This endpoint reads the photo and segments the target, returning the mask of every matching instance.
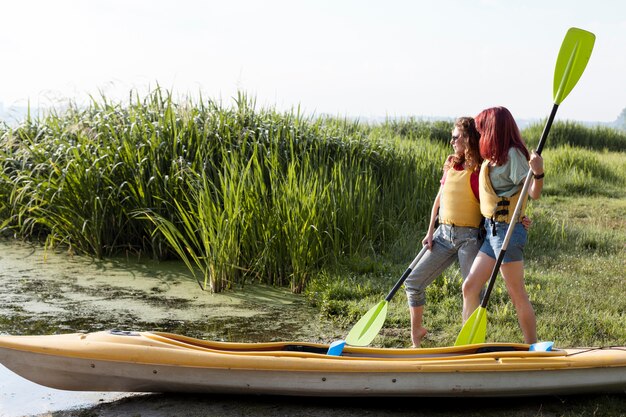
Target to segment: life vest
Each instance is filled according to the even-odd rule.
[[[473,191],[470,182],[472,171],[466,169],[459,171],[450,166],[447,172],[440,199],[439,223],[453,225],[463,227],[479,227],[482,221],[482,217],[480,209],[480,204]]]
[[[489,175],[489,161],[483,161],[479,176],[480,210],[484,217],[496,222],[502,222],[511,223],[511,219],[520,196],[521,188],[517,193],[510,197],[501,197],[496,194],[493,188]],[[514,223],[520,222],[525,210],[527,201],[527,197],[525,195],[520,216]]]

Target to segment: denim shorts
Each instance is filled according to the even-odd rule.
[[[486,237],[479,251],[496,260],[502,247],[509,224],[502,222],[494,222],[487,218],[485,222]],[[503,263],[509,263],[523,260],[523,251],[527,241],[527,232],[522,223],[516,223],[515,225],[503,259]]]
[[[480,229],[469,227],[458,227],[450,225],[441,224],[434,233],[432,250],[427,251],[409,275],[404,284],[407,295],[409,306],[416,307],[424,305],[426,301],[425,289],[432,282],[449,266],[458,259],[463,279],[467,278],[474,259],[482,245],[482,234]]]

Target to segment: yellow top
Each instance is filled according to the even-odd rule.
[[[447,172],[441,195],[440,219],[440,223],[445,224],[466,227],[479,227],[482,220],[480,208],[480,204],[473,191],[470,182],[472,171],[465,169],[460,171],[451,167]]]
[[[502,197],[497,195],[492,185],[489,175],[489,161],[485,160],[482,165],[479,176],[480,210],[484,217],[497,222],[502,222],[511,223],[511,219],[519,198],[521,190],[510,197]],[[525,196],[520,216],[514,223],[520,222],[524,214],[527,201],[527,196]]]

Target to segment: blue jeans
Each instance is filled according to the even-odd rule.
[[[486,254],[493,259],[497,259],[501,249],[509,224],[501,222],[493,222],[489,219],[486,219],[485,224],[486,234],[486,238],[480,249],[480,251]],[[522,223],[516,223],[515,225],[503,259],[503,263],[515,262],[523,260],[523,251],[527,241],[527,232]]]
[[[480,249],[482,242],[479,228],[465,227],[457,227],[443,224],[438,227],[433,236],[433,243],[432,250],[427,251],[406,279],[405,286],[409,307],[418,307],[424,305],[426,300],[425,291],[427,286],[439,276],[449,266],[458,258],[462,276],[464,280],[468,277],[474,259]]]

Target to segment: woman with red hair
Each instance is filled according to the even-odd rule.
[[[530,168],[533,173],[533,179],[528,194],[533,199],[539,199],[543,186],[543,159],[536,153],[529,154],[513,116],[505,107],[495,107],[484,110],[475,118],[476,128],[481,135],[480,142],[480,152],[484,160],[479,173],[480,212],[485,218],[486,237],[463,285],[463,320],[467,320],[480,303],[480,291],[491,275],[507,231],[509,227],[514,227],[500,270],[504,279],[507,290],[515,307],[525,342],[531,344],[537,342],[535,314],[524,285],[523,249],[527,241],[527,232],[521,222],[521,218],[512,218],[525,179]]]

